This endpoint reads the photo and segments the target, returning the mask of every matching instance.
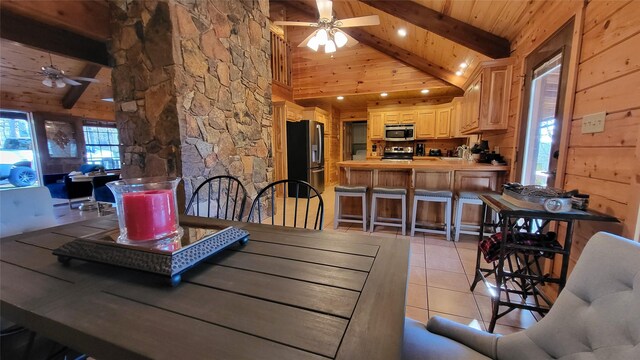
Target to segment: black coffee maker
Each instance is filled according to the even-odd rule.
[[[420,143],[416,144],[416,156],[425,156],[425,144],[423,143]]]

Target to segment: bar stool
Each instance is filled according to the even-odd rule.
[[[454,234],[454,241],[459,241],[460,234],[479,235],[479,231],[480,225],[462,224],[462,214],[464,205],[477,205],[481,206],[482,202],[478,196],[484,193],[491,193],[489,192],[482,192],[462,191],[457,194],[456,201],[456,209],[454,219],[454,225],[455,229]],[[484,222],[484,218],[480,221]]]
[[[334,230],[338,227],[339,222],[361,223],[364,232],[367,232],[367,201],[366,197],[367,193],[367,186],[351,186],[339,185],[335,187],[335,191]],[[343,217],[341,209],[340,197],[357,197],[361,198],[362,204],[362,215],[361,219],[353,218],[356,215],[347,215],[347,218]]]
[[[411,236],[414,236],[416,231],[429,233],[444,234],[449,242],[451,239],[451,221],[452,199],[452,192],[447,190],[436,190],[416,189],[414,192],[414,196],[412,218]],[[426,228],[420,228],[416,227],[417,213],[418,201],[432,202],[445,203],[445,217],[444,230],[438,230]]]
[[[402,235],[406,235],[406,200],[407,188],[378,187],[374,187],[372,191],[371,219],[370,220],[370,232],[374,232],[375,225],[393,226],[402,228]],[[396,199],[401,200],[402,212],[401,223],[376,221],[376,213],[377,207],[376,205],[377,199]],[[390,219],[394,221],[398,219]]]

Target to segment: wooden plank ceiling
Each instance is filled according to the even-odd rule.
[[[111,69],[103,65],[108,65],[105,42],[110,37],[108,1],[104,0],[80,1],[47,1],[3,0],[0,4],[3,19],[11,23],[1,34],[0,49],[0,91],[3,108],[11,108],[19,110],[56,112],[114,121],[113,103],[105,102],[100,99],[111,95]],[[101,83],[90,83],[83,92],[81,87],[48,88],[42,84],[43,76],[38,73],[42,66],[50,64],[50,55],[54,65],[70,76],[96,77]],[[41,29],[48,28],[53,29],[48,32]]]
[[[369,34],[381,42],[387,42],[403,53],[410,53],[449,74],[453,74],[460,69],[459,65],[464,62],[469,65],[462,75],[446,78],[429,75],[361,43],[354,47],[338,49],[334,56],[295,46],[312,32],[313,28],[287,27],[287,38],[293,46],[293,89],[294,99],[309,99],[335,97],[340,94],[354,101],[330,101],[337,107],[343,109],[371,101],[371,94],[403,92],[412,93],[424,88],[431,89],[429,97],[440,96],[444,93],[459,97],[462,86],[479,63],[491,58],[446,38],[356,0],[333,0],[334,16],[339,19],[378,14],[381,25],[356,28],[361,33]],[[511,41],[515,39],[531,15],[537,11],[543,2],[534,1],[480,0],[457,1],[453,0],[417,0],[413,2]],[[317,17],[317,12],[301,11],[301,6],[286,2],[272,2],[272,21],[276,10],[278,19],[312,21]],[[316,9],[315,0],[298,1],[310,9]],[[399,28],[407,29],[407,36],[403,38],[396,34]],[[348,33],[354,33],[354,29],[344,29]]]
[[[14,102],[34,104],[34,108],[38,109],[38,105],[45,105],[48,110],[62,109],[62,99],[70,89],[69,84],[63,88],[50,88],[42,84],[43,76],[38,73],[42,66],[49,65],[52,61],[54,65],[65,72],[69,76],[79,75],[88,63],[57,55],[51,53],[51,61],[47,52],[31,48],[3,39],[0,42],[0,90],[4,105]],[[93,109],[97,112],[113,112],[113,104],[100,99],[106,94],[111,94],[111,69],[104,67],[98,73],[96,77],[100,82],[90,84],[75,105],[82,108]]]

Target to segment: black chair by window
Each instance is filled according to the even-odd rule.
[[[310,184],[304,181],[286,179],[271,183],[259,192],[252,204],[247,221],[262,223],[262,208],[266,206],[266,210],[273,209],[270,221],[271,225],[275,225],[310,228],[312,224],[314,230],[322,230],[324,210],[323,200],[318,191]],[[281,211],[276,211],[276,197],[278,185],[282,185],[283,195]],[[289,204],[289,209],[293,208],[293,219],[287,219],[287,209]],[[312,211],[315,207],[315,215],[314,219],[309,219],[310,211],[310,206]],[[304,215],[304,224],[301,218],[298,222],[298,215]],[[293,198],[296,200],[290,200],[287,205],[288,199]],[[311,225],[310,220],[314,221]],[[302,200],[306,198],[306,202]]]
[[[120,179],[120,174],[113,174],[115,175],[97,176],[92,179],[94,199],[99,202],[115,203],[115,198],[113,192],[105,185],[109,182],[115,181]]]
[[[211,217],[221,219],[242,221],[247,197],[247,193],[245,188],[241,182],[235,177],[224,175],[211,177],[198,186],[194,192],[186,208],[185,214],[190,215],[206,217]]]

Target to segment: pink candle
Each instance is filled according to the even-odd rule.
[[[175,203],[172,190],[151,190],[139,192],[123,194],[123,203],[124,217],[128,239],[137,241],[159,239],[177,230]]]

